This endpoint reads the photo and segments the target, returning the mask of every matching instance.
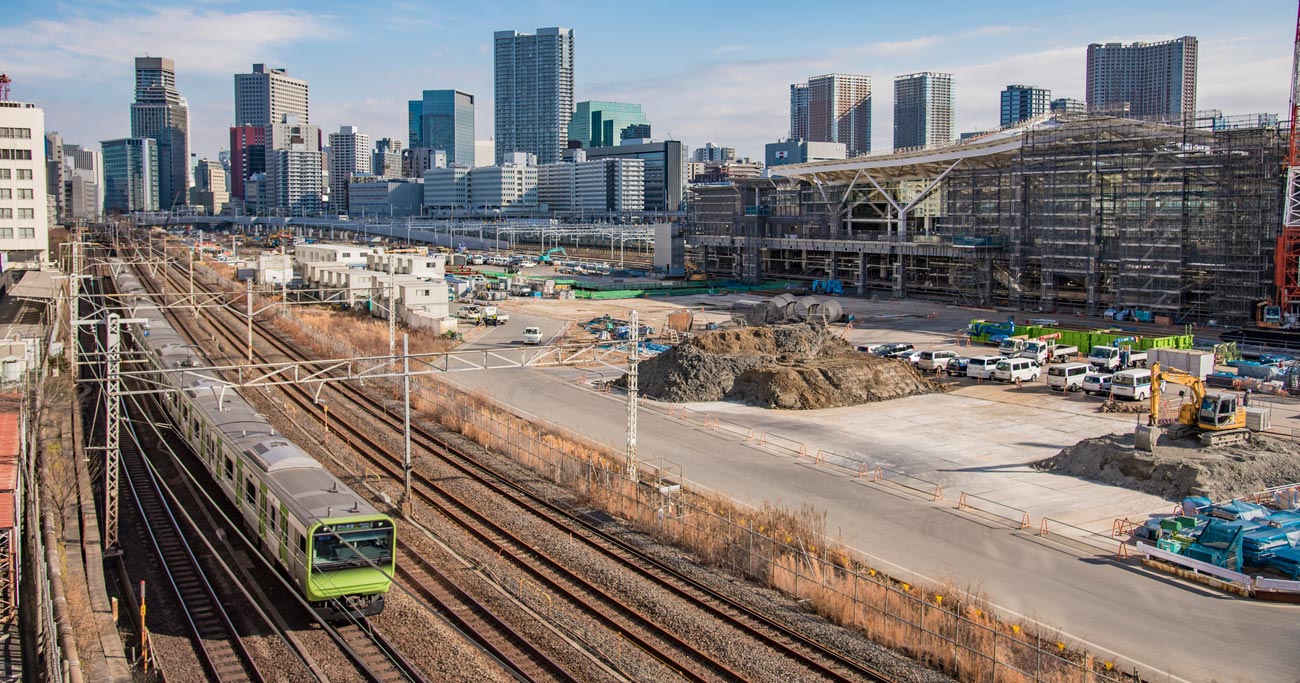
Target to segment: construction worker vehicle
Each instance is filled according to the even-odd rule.
[[[1246,426],[1246,410],[1237,394],[1227,392],[1207,393],[1203,382],[1196,376],[1174,368],[1161,368],[1160,363],[1153,363],[1151,370],[1152,378],[1150,427],[1160,427],[1159,409],[1162,393],[1167,393],[1166,382],[1184,385],[1191,391],[1193,401],[1180,406],[1178,415],[1165,431],[1172,437],[1178,438],[1199,432],[1201,445],[1206,447],[1227,445],[1249,440],[1251,432]]]
[[[1130,368],[1141,366],[1145,367],[1147,362],[1147,353],[1143,351],[1135,351],[1129,346],[1094,346],[1088,356],[1088,361],[1092,366],[1101,370],[1113,372]]]
[[[1060,334],[1043,335],[1037,339],[1027,340],[1023,343],[1023,347],[1019,352],[1017,356],[1034,360],[1041,365],[1046,365],[1052,362],[1067,362],[1080,352],[1078,347],[1054,343],[1054,339],[1060,339]]]
[[[561,256],[567,256],[566,250],[562,247],[557,247],[548,250],[539,256],[537,260],[538,263],[548,264],[553,263],[553,256],[557,254]]]

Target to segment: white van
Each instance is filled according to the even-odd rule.
[[[1083,388],[1084,379],[1091,369],[1090,365],[1086,363],[1066,363],[1049,366],[1047,374],[1047,383],[1049,388],[1061,391],[1077,391]]]
[[[966,368],[966,376],[975,379],[988,379],[992,376],[997,364],[1002,361],[1007,359],[1002,356],[983,356],[970,358]]]
[[[1020,382],[1037,380],[1040,374],[1040,367],[1037,362],[1030,359],[1020,358],[1012,358],[999,361],[996,365],[992,376],[994,380],[1005,382]]]
[[[1140,400],[1149,399],[1151,395],[1151,371],[1146,369],[1133,369],[1116,372],[1111,379],[1111,396],[1124,398],[1132,400]]]
[[[523,334],[524,343],[532,345],[540,344],[542,337],[542,332],[540,327],[530,327],[525,327]]]

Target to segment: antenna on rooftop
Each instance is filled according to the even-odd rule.
[[[10,85],[13,81],[4,73],[0,73],[0,101],[8,101],[10,94]]]

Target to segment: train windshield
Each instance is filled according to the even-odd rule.
[[[315,534],[313,541],[313,556],[312,565],[315,570],[328,571],[374,565],[384,567],[392,563],[394,530],[390,527],[357,531],[333,531]]]

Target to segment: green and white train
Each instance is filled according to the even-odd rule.
[[[171,389],[162,398],[177,435],[189,444],[218,485],[221,493],[235,506],[261,553],[281,569],[316,611],[325,619],[338,619],[352,614],[371,615],[381,613],[394,570],[395,530],[392,518],[375,509],[300,447],[281,434],[237,392],[204,368],[210,364],[176,332],[131,269],[115,262],[113,271],[119,293],[133,311],[130,317],[146,319],[148,323],[123,326],[149,357],[151,369],[167,369],[154,376],[160,386]]]

